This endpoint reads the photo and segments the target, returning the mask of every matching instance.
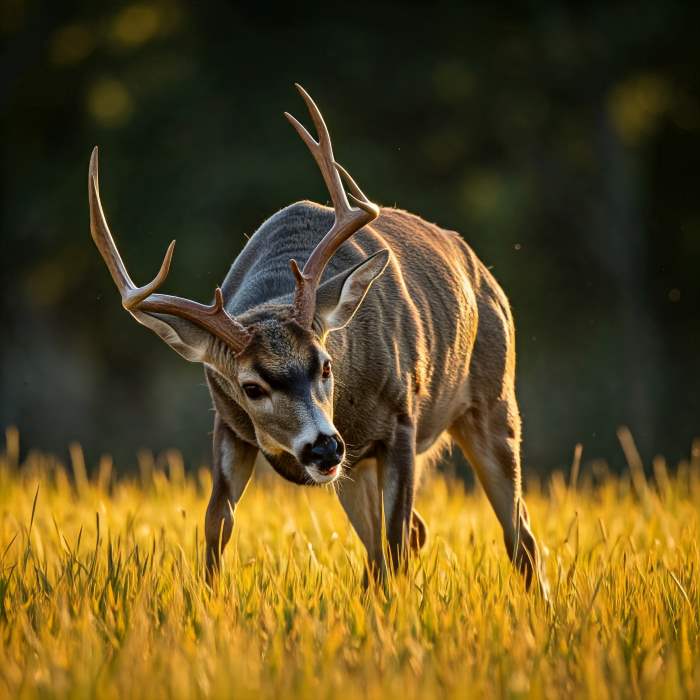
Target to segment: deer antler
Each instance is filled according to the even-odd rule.
[[[302,271],[294,259],[289,262],[295,276],[296,288],[293,309],[293,315],[296,321],[304,327],[311,328],[315,310],[316,292],[325,267],[340,245],[360,229],[379,216],[379,208],[367,198],[352,178],[342,166],[335,162],[329,133],[320,111],[310,96],[300,85],[295,84],[306,104],[317,131],[318,141],[313,138],[303,125],[290,114],[285,112],[285,116],[294,127],[309,149],[320,169],[331,198],[335,212],[335,220],[333,226],[313,250]],[[345,179],[350,192],[347,196],[340,175]],[[348,196],[357,207],[351,207],[348,201]]]
[[[155,293],[165,280],[168,274],[174,250],[175,240],[170,243],[158,273],[151,282],[138,288],[131,279],[125,266],[109,229],[100,200],[98,176],[98,148],[94,147],[90,161],[88,189],[90,209],[90,224],[92,237],[121,295],[124,308],[131,312],[161,313],[174,315],[190,321],[208,331],[239,353],[250,340],[250,333],[224,309],[221,289],[217,287],[215,291],[215,302],[210,306],[180,297]]]

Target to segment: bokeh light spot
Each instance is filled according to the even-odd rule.
[[[110,78],[101,78],[90,87],[87,96],[87,108],[92,117],[102,126],[113,128],[120,126],[127,122],[133,111],[133,102],[131,96],[123,82]]]
[[[62,260],[53,261],[49,260],[39,264],[28,273],[24,280],[24,290],[32,305],[36,308],[49,308],[62,301],[67,285],[67,273]]]
[[[618,84],[611,92],[608,99],[608,107],[611,119],[616,129],[623,141],[630,145],[637,145],[653,132],[661,117],[671,108],[672,98],[670,86],[662,78],[652,75],[642,75]]]
[[[75,23],[61,27],[54,32],[49,42],[49,54],[51,62],[57,65],[68,65],[78,63],[88,56],[94,49],[94,40],[91,32],[85,24]]]
[[[161,26],[162,17],[158,8],[150,4],[132,4],[120,11],[114,18],[111,29],[111,36],[117,43],[127,47],[137,47],[149,41],[158,33]]]
[[[474,218],[485,220],[492,216],[503,202],[505,194],[505,188],[502,179],[494,172],[482,171],[469,175],[464,182],[462,189],[464,209]]]

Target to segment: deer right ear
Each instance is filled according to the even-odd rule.
[[[386,248],[372,255],[350,270],[340,273],[321,285],[317,291],[316,300],[316,315],[315,322],[326,332],[331,332],[345,327],[350,321],[361,304],[371,285],[385,270],[389,261],[389,252]]]
[[[130,311],[131,315],[142,325],[147,327],[154,332],[169,346],[185,359],[191,362],[207,363],[209,355],[209,351],[212,335],[191,321],[170,314],[152,313],[147,313],[139,311]]]

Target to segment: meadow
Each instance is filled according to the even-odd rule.
[[[209,588],[203,577],[202,521],[211,478],[206,467],[186,469],[177,452],[138,455],[138,471],[120,477],[108,456],[87,466],[79,446],[73,445],[66,466],[50,455],[31,451],[20,465],[17,431],[9,430],[0,457],[0,697],[142,698],[165,697],[305,698],[558,697],[700,697],[700,602],[698,537],[700,528],[700,443],[684,463],[668,466],[658,458],[646,477],[628,432],[621,434],[630,469],[618,477],[588,464],[528,485],[527,500],[551,585],[551,604],[527,593],[507,560],[498,524],[484,496],[437,472],[427,477],[417,504],[430,529],[428,546],[406,574],[389,581],[384,589],[362,590],[363,550],[330,491],[289,486],[276,476],[256,477],[236,513],[236,525],[221,577]]]

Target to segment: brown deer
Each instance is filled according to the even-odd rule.
[[[221,551],[231,536],[236,505],[250,480],[259,451],[280,475],[297,484],[333,484],[341,503],[367,550],[369,570],[380,577],[425,543],[427,530],[413,503],[422,465],[453,439],[474,468],[502,526],[507,550],[529,587],[535,582],[546,593],[538,549],[521,492],[520,419],[515,394],[515,332],[508,300],[494,278],[461,237],[405,211],[374,205],[334,158],[330,138],[320,111],[307,93],[297,85],[316,126],[318,141],[291,115],[285,114],[312,153],[329,191],[332,209],[305,201],[288,206],[265,221],[237,257],[210,306],[158,292],[168,273],[175,243],[171,243],[155,280],[139,288],[132,282],[108,228],[99,195],[97,147],[93,152],[88,173],[91,233],[121,295],[124,308],[187,360],[203,363],[215,410],[213,446],[213,489],[206,515],[207,571],[210,576],[218,569]]]

